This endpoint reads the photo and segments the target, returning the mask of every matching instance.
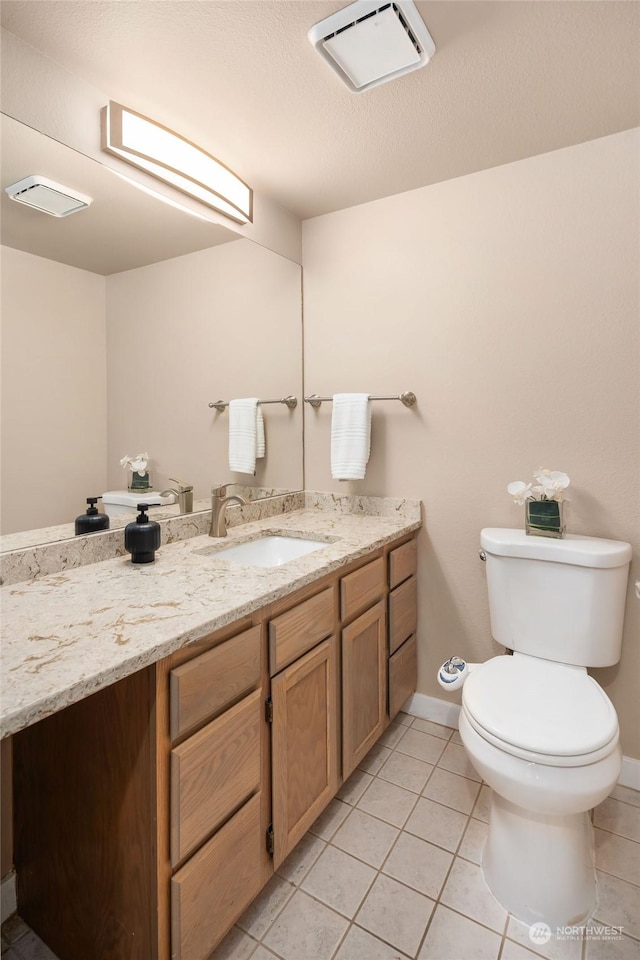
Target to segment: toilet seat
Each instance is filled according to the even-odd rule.
[[[499,656],[480,665],[471,672],[463,687],[463,709],[470,724],[481,737],[509,754],[537,763],[554,766],[583,766],[597,761],[615,749],[619,738],[618,720],[614,707],[601,687],[580,667],[548,661],[522,654]]]

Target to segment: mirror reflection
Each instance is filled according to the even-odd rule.
[[[3,535],[71,522],[86,509],[86,498],[115,490],[126,490],[131,475],[119,461],[147,451],[153,490],[164,491],[175,477],[193,486],[195,500],[207,497],[213,484],[234,480],[246,485],[280,491],[302,489],[302,343],[300,266],[222,226],[195,217],[141,191],[100,164],[10,118],[2,116],[2,187],[36,173],[92,196],[90,208],[61,220],[9,200],[2,189],[2,404],[1,511]],[[276,398],[292,395],[299,399],[295,410],[282,403],[263,406],[266,455],[256,462],[255,475],[230,472],[228,457],[229,412],[209,408],[209,402],[245,397]]]

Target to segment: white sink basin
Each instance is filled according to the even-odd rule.
[[[302,538],[277,535],[268,535],[254,540],[212,551],[207,550],[208,555],[251,566],[268,567],[279,566],[328,546],[326,542],[319,541]]]

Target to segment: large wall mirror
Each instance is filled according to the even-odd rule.
[[[88,210],[59,219],[9,200],[2,189],[2,434],[1,479],[2,535],[72,522],[85,508],[85,498],[127,486],[128,476],[120,465],[121,458],[148,451],[153,489],[164,490],[172,476],[193,484],[195,499],[207,497],[212,484],[232,480],[270,490],[298,490],[303,488],[301,266],[221,226],[194,216],[138,189],[105,166],[3,114],[2,119],[2,187],[38,173],[94,198]],[[208,403],[242,397],[276,399],[290,395],[299,399],[295,410],[279,403],[264,405],[266,451],[253,476],[231,473],[228,464],[228,410],[217,412]]]

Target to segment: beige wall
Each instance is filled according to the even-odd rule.
[[[300,266],[248,240],[240,240],[107,278],[107,331],[109,384],[108,477],[109,489],[123,488],[125,475],[118,461],[124,456],[148,450],[152,458],[153,482],[157,490],[169,485],[170,476],[195,484],[195,497],[208,497],[212,484],[232,479],[268,487],[302,489],[302,349]],[[282,404],[264,405],[266,457],[258,461],[255,480],[246,474],[231,474],[228,465],[228,411],[221,414],[207,407],[212,400],[251,396],[269,399],[291,395],[299,397],[298,409],[291,411]]]
[[[306,412],[305,459],[307,488],[422,498],[425,526],[420,536],[419,692],[444,698],[435,680],[436,667],[452,652],[477,661],[499,652],[490,635],[483,564],[478,559],[479,530],[484,526],[523,526],[523,513],[505,493],[508,481],[528,478],[539,465],[566,471],[572,480],[567,516],[569,532],[630,540],[635,554],[631,579],[639,578],[639,287],[638,131],[631,131],[313,219],[303,224],[306,392],[362,391],[382,394],[414,390],[419,402],[413,410],[391,402],[374,404],[372,454],[365,482],[332,482],[329,464],[330,403]],[[640,758],[638,607],[629,585],[622,664],[593,672],[612,698],[620,717],[624,753]]]
[[[106,479],[106,402],[105,278],[100,276],[3,246],[1,250],[2,440],[1,477],[2,534],[71,521],[86,508],[85,498],[104,492]]]

